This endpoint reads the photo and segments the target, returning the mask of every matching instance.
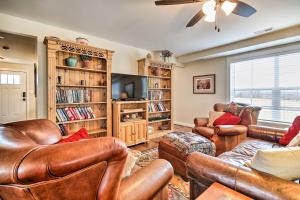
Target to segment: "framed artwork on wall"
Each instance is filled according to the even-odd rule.
[[[214,74],[208,74],[210,75],[205,75],[193,76],[193,93],[196,94],[215,94],[216,92],[216,75]]]

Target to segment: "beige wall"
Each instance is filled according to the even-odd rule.
[[[61,28],[16,17],[0,13],[0,17],[1,31],[5,31],[30,35],[37,37],[38,41],[37,47],[38,51],[38,65],[39,69],[38,72],[39,82],[38,89],[37,106],[38,118],[42,118],[46,117],[47,111],[47,107],[46,100],[47,102],[46,77],[46,51],[43,42],[45,36],[55,36],[65,40],[73,40],[77,37],[84,37],[89,38],[90,44],[98,47],[105,48],[115,51],[113,58],[112,69],[113,72],[137,74],[137,59],[145,57],[148,51],[141,49],[125,45],[111,41],[103,39],[99,37],[92,36]]]
[[[226,57],[208,60],[199,61],[187,64],[182,68],[176,67],[174,71],[174,106],[175,110],[174,115],[174,119],[175,123],[189,126],[193,126],[193,121],[194,117],[208,117],[208,111],[212,109],[214,104],[218,102],[226,102],[226,91],[227,75]],[[205,75],[208,74],[216,74],[216,94],[193,94],[193,76],[198,75]]]

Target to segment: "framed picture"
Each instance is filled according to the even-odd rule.
[[[216,82],[215,77],[216,79],[216,75],[214,74],[211,74],[207,75],[193,76],[193,93],[196,94],[215,94],[216,92],[215,86]]]

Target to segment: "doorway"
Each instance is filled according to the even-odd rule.
[[[32,119],[36,119],[36,85],[37,81],[36,72],[36,67],[37,55],[36,51],[37,41],[35,37],[13,34],[0,31],[0,123],[5,123]]]

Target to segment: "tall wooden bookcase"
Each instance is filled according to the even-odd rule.
[[[112,124],[111,89],[111,67],[113,51],[98,48],[67,41],[64,41],[54,37],[46,37],[43,43],[47,46],[48,88],[48,118],[59,125],[62,124],[68,128],[71,132],[79,129],[83,127],[87,129],[91,137],[112,136]],[[78,109],[88,108],[89,106],[94,112],[95,117],[66,121],[58,120],[57,110],[66,109]],[[74,92],[83,91],[86,95],[88,92],[90,98],[79,101],[75,101],[59,102],[57,95],[57,91],[69,91]],[[89,67],[83,69],[83,63],[80,58],[80,56],[89,56],[91,62]],[[66,58],[73,57],[77,58],[77,63],[75,67],[66,66]]]
[[[172,84],[172,69],[175,65],[172,63],[168,63],[147,59],[138,60],[138,71],[139,75],[143,75],[148,77],[148,131],[148,135],[149,139],[159,137],[169,132],[173,129],[173,119]]]

